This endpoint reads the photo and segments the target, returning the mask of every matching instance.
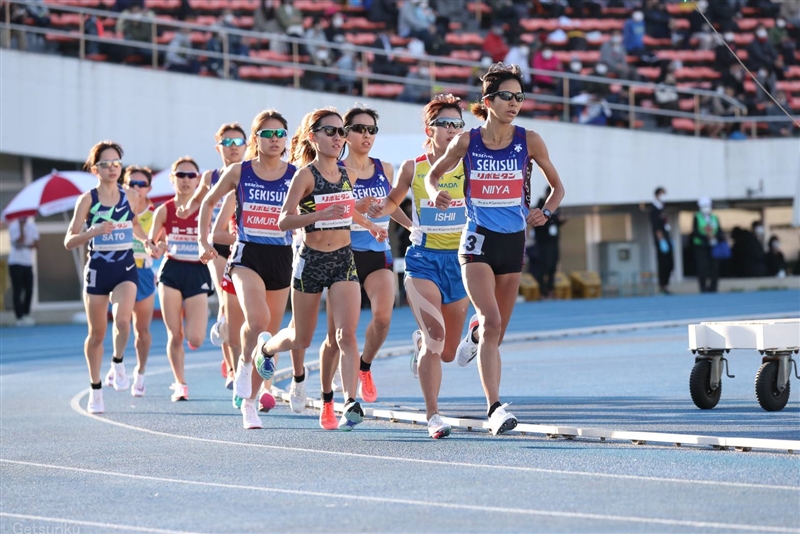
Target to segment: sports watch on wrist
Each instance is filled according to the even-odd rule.
[[[550,210],[546,208],[544,208],[541,210],[543,215],[549,220],[551,218],[552,214]]]

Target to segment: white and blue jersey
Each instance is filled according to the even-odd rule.
[[[99,199],[97,188],[91,190],[91,206],[86,221],[88,227],[107,222],[112,222],[115,226],[111,233],[97,236],[91,239],[88,244],[89,261],[100,260],[110,263],[123,261],[128,263],[133,257],[133,223],[134,215],[129,204],[124,190],[120,186],[119,190],[120,198],[115,206],[103,206]]]
[[[465,175],[465,194],[467,214],[467,230],[474,232],[478,226],[499,233],[514,233],[522,231],[526,228],[526,218],[529,212],[527,175],[530,158],[527,147],[526,129],[516,125],[515,135],[507,147],[497,150],[487,149],[483,142],[480,127],[470,130],[470,141],[467,153],[463,159]]]
[[[242,162],[239,183],[236,190],[236,211],[237,241],[244,243],[251,243],[267,245],[292,245],[292,232],[279,230],[278,223],[280,213],[293,176],[297,170],[295,166],[288,164],[285,174],[277,180],[263,180],[256,175],[252,167],[252,160]]]
[[[353,195],[356,200],[371,196],[382,202],[391,192],[392,186],[384,171],[381,161],[375,158],[370,158],[374,164],[375,170],[372,176],[366,179],[359,178],[353,185]],[[351,242],[352,250],[356,252],[368,251],[383,252],[390,250],[389,240],[380,242],[365,228],[353,222],[351,226]],[[387,215],[379,218],[368,218],[373,222],[388,232],[390,216]],[[341,166],[344,162],[339,162]]]

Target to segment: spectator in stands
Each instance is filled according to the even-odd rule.
[[[336,60],[335,67],[347,73],[338,74],[337,77],[339,84],[338,89],[343,91],[347,94],[353,94],[357,88],[356,83],[357,79],[356,74],[356,68],[357,66],[354,46],[348,43],[343,46],[341,56]]]
[[[733,19],[738,16],[740,7],[738,2],[733,2],[720,0],[716,0],[707,4],[708,8],[706,14],[710,21],[714,24],[718,26],[718,30],[722,32],[731,32],[738,29]]]
[[[406,76],[406,82],[402,93],[398,97],[399,101],[411,103],[421,103],[429,101],[431,97],[431,87],[430,68],[428,62],[421,62],[416,71],[410,71]]]
[[[738,63],[734,55],[737,52],[738,48],[735,42],[735,36],[733,32],[726,32],[723,37],[724,41],[717,37],[716,44],[714,51],[715,55],[714,66],[715,70],[723,74],[728,71],[731,65]],[[733,55],[729,49],[728,51],[728,45],[733,50],[734,54]]]
[[[600,61],[604,63],[608,68],[610,72],[623,79],[635,79],[635,69],[628,65],[626,52],[623,43],[623,37],[620,30],[613,30],[611,38],[600,46]]]
[[[773,69],[777,58],[777,53],[775,49],[769,41],[767,29],[760,23],[755,32],[755,37],[751,43],[747,46],[748,54],[748,66],[751,70],[755,71],[762,68]]]
[[[504,29],[502,25],[497,24],[492,26],[484,41],[482,49],[485,54],[492,58],[492,62],[502,62],[509,50],[509,47],[504,36]]]
[[[345,32],[343,27],[345,19],[343,14],[336,12],[331,18],[331,23],[325,30],[325,35],[328,42],[342,44],[346,42]],[[333,56],[339,56],[335,52]]]
[[[662,187],[658,187],[655,191],[655,197],[650,207],[650,221],[654,239],[657,257],[657,265],[659,289],[663,294],[670,294],[668,287],[671,274],[674,268],[674,248],[670,234],[671,226],[665,213],[664,198],[666,194],[666,190]]]
[[[579,124],[590,125],[598,125],[603,126],[607,124],[612,112],[604,95],[599,95],[591,93],[583,93],[571,99],[571,103],[576,106],[577,114],[573,120]]]
[[[737,99],[742,99],[745,94],[744,82],[746,77],[745,72],[738,62],[730,65],[727,71],[723,72],[720,82],[721,85],[732,88]]]
[[[560,60],[555,55],[551,46],[546,44],[542,49],[534,54],[532,65],[534,69],[547,71],[558,72],[563,70]],[[545,91],[554,92],[558,89],[558,80],[552,76],[544,74],[535,74],[532,81],[535,88]]]
[[[304,38],[308,41],[305,46],[306,52],[311,58],[312,62],[319,65],[325,62],[320,52],[329,50],[329,43],[323,25],[323,21],[321,17],[315,17],[310,28],[305,33]]]
[[[778,137],[790,137],[796,128],[793,123],[787,118],[786,122],[769,122],[769,131],[770,135]],[[785,117],[785,114],[776,103],[770,101],[764,112],[764,116],[778,116]],[[782,91],[776,91],[775,97],[779,104],[785,109],[790,112],[786,93]]]
[[[49,10],[45,4],[44,0],[34,0],[25,5],[28,17],[30,17],[33,26],[44,28],[51,26],[51,20]],[[36,36],[43,38],[42,36]]]
[[[578,18],[599,18],[602,14],[602,7],[598,2],[589,0],[567,0],[569,6],[572,10],[572,16]]]
[[[563,16],[566,8],[566,4],[564,0],[534,0],[532,11],[535,16],[542,18],[557,18]]]
[[[430,30],[431,25],[435,23],[435,16],[428,4],[427,0],[407,0],[402,6],[399,11],[398,20],[398,34],[404,38],[414,37],[420,40],[427,46],[432,36]]]
[[[446,39],[447,32],[438,31],[436,25],[431,25],[430,30],[431,34],[431,38],[425,47],[427,54],[437,56],[449,56],[452,50],[449,44],[447,44]]]
[[[468,17],[468,13],[466,4],[466,0],[433,0],[431,6],[437,15],[437,25],[441,31],[443,29],[449,31],[449,25],[446,27],[442,27],[442,22],[452,20],[463,21]]]
[[[707,14],[708,8],[707,0],[704,4],[697,3],[696,8],[691,11],[688,16],[689,26],[688,30],[685,35],[684,44],[685,49],[690,47],[690,40],[692,35],[705,31],[704,29],[708,24],[705,19],[704,14]]]
[[[175,34],[173,38],[168,45],[166,52],[166,70],[176,72],[181,72],[195,74],[199,73],[200,69],[200,64],[196,56],[188,54],[186,51],[192,49],[191,36],[191,29],[182,26]]]
[[[303,16],[301,11],[294,6],[294,0],[281,0],[281,5],[276,9],[275,14],[281,32],[288,36],[295,37],[302,37],[304,32],[303,23]]]
[[[580,94],[586,90],[586,82],[580,79],[569,79],[569,97],[571,98]],[[571,57],[569,65],[569,72],[572,74],[578,75],[582,74],[583,64],[577,57]]]
[[[711,108],[713,115],[721,117],[732,117],[736,116],[736,106],[727,99],[718,97],[714,97],[711,102]],[[715,122],[711,122],[708,128],[708,133],[710,137],[718,138],[729,135],[732,129],[732,124],[728,123]],[[731,99],[737,99],[733,87],[728,86],[717,86],[717,92],[725,95]]]
[[[800,0],[784,0],[781,6],[779,14],[783,18],[790,24],[796,28],[800,28]]]
[[[601,97],[605,97],[609,91],[609,87],[608,83],[605,83],[593,81],[586,82],[586,93],[587,93]],[[598,61],[590,75],[601,78],[607,78],[609,70],[606,64],[601,61]],[[608,82],[613,81],[609,79]]]
[[[777,5],[771,0],[748,0],[747,3],[748,7],[755,8],[760,12],[760,16],[767,18],[772,18],[776,17],[782,6]]]
[[[769,32],[769,42],[782,57],[785,65],[792,65],[796,63],[795,52],[796,54],[797,45],[789,34],[785,18],[779,17],[775,21],[775,25]]]
[[[663,82],[658,84],[654,92],[654,98],[657,105],[658,109],[668,111],[679,111],[679,95],[676,86],[676,78],[674,73],[668,73]],[[669,127],[672,118],[668,116],[656,115],[656,123],[660,128]]]
[[[731,248],[733,272],[734,276],[744,278],[765,276],[766,270],[763,245],[759,241],[755,233],[736,227],[731,232],[731,236],[733,243]],[[753,222],[753,228],[760,227],[763,236],[763,228],[759,221]]]
[[[579,26],[574,25],[570,20],[568,24],[564,20],[563,28],[566,33],[568,50],[573,51],[583,51],[589,49],[586,32]]]
[[[89,36],[99,38],[104,36],[104,29],[102,24],[99,20],[96,15],[90,14],[85,16],[84,27],[84,33]],[[93,55],[100,54],[101,51],[99,42],[94,40],[87,40],[85,46],[85,51],[87,55]]]
[[[665,7],[660,0],[647,0],[643,11],[646,30],[646,34],[652,38],[659,39],[667,39],[671,38],[672,34],[670,27],[670,22],[671,18]]]
[[[397,30],[397,24],[399,16],[399,13],[397,5],[397,0],[373,0],[367,9],[367,17],[369,21],[383,23],[390,29]]]
[[[516,40],[521,32],[520,23],[519,24],[520,17],[518,12],[515,8],[512,0],[487,0],[488,4],[491,9],[491,25],[501,25],[508,29],[507,33],[510,42]]]
[[[772,236],[769,240],[765,258],[766,276],[776,276],[783,279],[786,275],[786,264],[784,256],[780,248],[780,242],[778,236]]]
[[[249,55],[249,48],[244,44],[241,35],[230,33],[226,30],[233,29],[237,29],[233,12],[229,9],[225,9],[222,14],[216,25],[217,32],[212,33],[206,44],[206,50],[221,55],[225,53],[225,48],[224,39],[227,39],[227,50],[230,56],[245,56]],[[234,79],[238,79],[238,64],[234,62],[229,62],[229,72],[224,72],[225,65],[223,57],[219,56],[209,56],[206,60],[205,67],[219,77],[229,77]]]
[[[628,54],[637,55],[641,55],[646,52],[644,42],[645,30],[644,15],[642,11],[637,9],[628,20],[625,21],[623,32],[624,47]]]
[[[27,14],[24,6],[20,4],[9,4],[6,2],[0,2],[0,16],[3,22],[18,25],[24,25]],[[19,30],[11,30],[9,33],[11,42],[7,42],[8,38],[6,30],[0,31],[0,44],[4,47],[9,47],[18,49],[23,51],[27,49],[27,33]],[[7,20],[7,8],[10,20]]]
[[[712,211],[712,200],[707,197],[703,197],[698,200],[698,210],[693,218],[692,241],[696,265],[696,269],[700,293],[716,292],[719,278],[719,262],[712,254],[712,248],[725,237],[721,230],[718,218]]]
[[[116,28],[116,32],[122,35],[126,41],[135,41],[143,43],[151,43],[153,39],[153,27],[152,23],[155,19],[155,13],[151,10],[144,10],[140,4],[134,4],[129,8],[122,12],[117,20]],[[150,63],[152,59],[152,49],[143,47],[125,47],[124,53],[125,59],[135,56],[139,56],[143,58],[144,63]]]
[[[388,28],[379,31],[371,47],[386,53],[381,53],[375,52],[372,64],[372,71],[377,74],[402,77],[406,75],[408,69],[402,64],[397,61],[392,53],[391,37],[393,30]]]
[[[771,102],[771,99],[767,93],[771,94],[776,93],[777,79],[775,72],[766,68],[760,68],[755,74],[756,79],[766,90],[766,92],[759,87],[756,87],[755,104],[766,106],[767,103]]]
[[[530,90],[531,86],[531,79],[530,66],[531,62],[529,58],[530,50],[527,44],[517,38],[512,45],[503,61],[508,64],[514,64],[519,66],[521,71],[524,83],[523,90]]]
[[[276,17],[276,5],[279,0],[260,0],[259,5],[254,14],[253,31],[264,33],[283,33],[282,29],[279,24]],[[278,51],[284,47],[282,42],[274,40],[270,40],[270,49],[274,51]]]
[[[176,19],[180,21],[185,21],[196,18],[197,14],[190,4],[190,0],[180,0],[180,5],[175,15]]]

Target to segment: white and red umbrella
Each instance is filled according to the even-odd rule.
[[[67,211],[73,208],[78,197],[96,186],[98,180],[91,173],[76,171],[54,171],[49,174],[32,182],[18,193],[0,214],[0,218],[5,222],[15,219],[28,216],[34,216],[37,212],[43,216],[48,216],[58,213]]]

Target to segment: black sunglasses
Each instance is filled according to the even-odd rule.
[[[367,132],[371,135],[375,135],[378,133],[379,129],[377,125],[353,124],[355,125],[346,126],[345,128],[348,132],[351,131],[361,134]]]
[[[343,127],[336,127],[328,125],[329,126],[319,126],[312,128],[312,132],[316,133],[322,131],[329,137],[333,137],[338,134],[342,138],[346,138],[348,133],[347,129]]]
[[[438,118],[429,122],[429,126],[436,127],[447,128],[452,127],[455,129],[463,129],[465,125],[465,121],[461,119],[449,118]]]
[[[509,91],[500,91],[484,95],[484,98],[491,98],[498,97],[504,101],[511,101],[513,97],[519,104],[525,100],[525,95],[523,92],[513,93]]]
[[[245,139],[239,138],[224,138],[219,141],[219,144],[225,147],[237,146],[238,147],[242,146],[246,143]]]
[[[151,185],[146,181],[131,180],[127,183],[129,187],[142,187],[140,188],[148,187]]]
[[[283,138],[287,136],[287,129],[263,129],[256,132],[256,134],[258,137],[270,139],[274,137],[279,138]]]
[[[199,177],[199,173],[195,172],[185,171],[177,171],[173,173],[176,178],[182,178],[193,179]]]

